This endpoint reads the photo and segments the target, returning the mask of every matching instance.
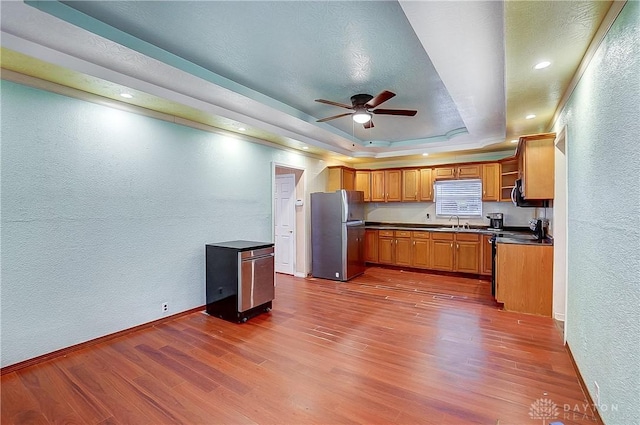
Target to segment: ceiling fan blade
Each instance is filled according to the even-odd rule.
[[[385,90],[380,93],[376,96],[363,105],[367,108],[374,108],[392,98],[395,96],[395,93]]]
[[[323,99],[316,99],[315,101],[317,102],[326,104],[340,107],[348,109],[352,109],[352,107],[353,106],[340,103],[327,100]]]
[[[352,113],[344,113],[342,114],[336,115],[329,117],[317,120],[316,122],[324,122],[338,118],[352,115]]]
[[[413,116],[417,114],[417,110],[410,110],[390,109],[376,109],[369,112],[376,114],[391,115]]]
[[[363,126],[365,129],[369,129],[374,127],[373,121],[371,120],[369,120],[369,121],[363,124]]]

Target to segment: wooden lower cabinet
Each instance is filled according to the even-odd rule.
[[[378,263],[378,231],[371,229],[365,229],[365,262]]]
[[[453,272],[480,274],[483,261],[481,245],[482,235],[473,233],[458,233],[446,232],[379,230],[377,240],[377,260],[367,259],[368,262]],[[365,245],[370,246],[374,243],[368,241]],[[487,274],[491,274],[490,267]],[[367,258],[371,258],[367,253]]]
[[[480,249],[482,257],[480,275],[492,275],[492,246],[490,242],[492,235],[482,235],[481,245],[481,249]]]
[[[436,270],[468,273],[479,274],[480,270],[480,234],[456,233],[433,233],[431,236],[431,262],[429,268]]]
[[[454,245],[454,233],[434,233],[430,236],[432,237],[431,248],[431,268],[436,270],[449,271],[454,271],[454,256],[455,252]]]
[[[381,230],[378,233],[378,262],[382,264],[394,264],[394,249],[395,245],[394,242],[393,231]]]
[[[411,263],[412,267],[421,268],[430,268],[430,236],[429,232],[412,232],[412,246]]]
[[[412,266],[411,259],[412,252],[411,237],[401,237],[395,236],[395,259],[394,264],[401,266]]]
[[[454,271],[468,273],[479,274],[480,270],[480,234],[456,233],[455,239]]]
[[[534,314],[551,317],[552,315],[553,277],[553,245],[539,245],[505,244],[501,243],[497,245],[496,270],[496,300],[504,304],[504,310]]]

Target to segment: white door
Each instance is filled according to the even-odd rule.
[[[275,194],[275,256],[275,272],[294,275],[295,243],[295,177],[292,173],[285,175],[276,175]]]

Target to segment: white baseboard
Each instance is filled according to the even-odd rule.
[[[554,317],[555,319],[556,320],[564,322],[565,320],[565,314],[563,313],[555,313]]]
[[[303,272],[294,272],[294,275],[295,277],[306,278],[307,274]]]

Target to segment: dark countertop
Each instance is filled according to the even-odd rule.
[[[488,227],[472,226],[468,229],[454,229],[449,225],[418,224],[410,223],[395,223],[373,222],[365,222],[365,229],[388,230],[404,230],[427,231],[463,233],[471,233],[491,235],[495,234],[499,236],[516,236],[524,235],[522,236],[532,235],[531,230],[527,227],[505,227],[504,229],[500,230],[489,229]]]
[[[532,237],[531,239],[527,238],[526,239],[514,237],[505,237],[496,237],[496,243],[501,244],[510,244],[533,245],[549,245],[553,246],[553,238],[546,238],[542,240],[538,240]]]
[[[246,251],[250,250],[271,247],[275,244],[271,242],[263,242],[240,240],[236,240],[234,241],[229,241],[206,244],[209,246],[232,249],[240,251]]]

